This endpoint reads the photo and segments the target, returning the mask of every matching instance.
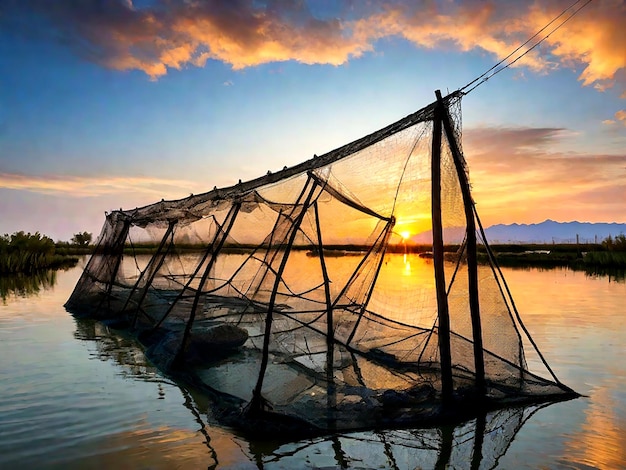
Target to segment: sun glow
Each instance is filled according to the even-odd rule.
[[[400,232],[400,236],[402,237],[403,241],[405,241],[409,239],[411,235],[411,233],[407,230]]]

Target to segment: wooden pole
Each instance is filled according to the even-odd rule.
[[[320,223],[318,203],[316,199],[313,204],[316,226],[318,245],[320,263],[324,282],[324,289],[326,305],[326,319],[327,323],[326,334],[327,351],[326,358],[327,403],[327,415],[329,427],[333,430],[336,426],[334,415],[334,411],[336,407],[336,388],[334,378],[334,331],[333,308],[331,297],[330,284],[330,279],[328,273],[323,250],[324,247]]]
[[[225,224],[225,228],[223,232],[218,231],[214,240],[211,246],[212,255],[201,278],[195,294],[189,318],[186,325],[179,349],[174,361],[175,364],[181,360],[183,356],[187,342],[189,338],[194,321],[202,290],[218,255],[222,248],[234,223],[238,213],[241,207],[241,203],[235,203],[230,210]],[[214,245],[217,240],[217,247]]]
[[[168,253],[173,242],[173,229],[178,220],[170,221],[170,222],[157,250],[146,267],[141,273],[139,277],[127,299],[122,311],[125,311],[138,287],[142,281],[145,274],[149,272],[146,282],[138,300],[133,318],[133,327],[136,327],[141,306],[154,279],[154,278],[161,267]],[[163,252],[167,240],[171,235],[172,237],[167,249]],[[150,318],[152,321],[154,324],[154,320]]]
[[[431,195],[432,203],[431,207],[432,219],[433,251],[433,258],[438,310],[438,340],[440,359],[442,390],[442,399],[444,403],[448,403],[452,397],[453,388],[450,337],[450,322],[445,280],[443,246],[443,235],[441,211],[441,151],[442,117],[444,113],[443,103],[439,101],[434,111],[431,160]],[[436,94],[439,99],[441,95],[437,89]]]
[[[123,227],[115,241],[115,252],[116,256],[115,263],[110,276],[106,294],[107,306],[110,310],[110,302],[114,283],[120,268],[123,257],[125,241],[128,235],[131,223],[129,219],[125,219],[123,223]],[[102,305],[102,301],[98,306],[97,311],[99,311]]]
[[[474,203],[471,196],[470,187],[463,160],[452,126],[448,111],[445,107],[439,90],[436,91],[437,100],[442,110],[442,120],[444,129],[453,158],[458,177],[463,199],[467,230],[467,239],[466,243],[467,251],[469,304],[472,328],[475,374],[475,385],[479,395],[484,395],[486,391],[484,358],[483,353],[482,328],[481,323],[478,290],[478,274],[476,230],[476,225],[474,215]]]
[[[306,187],[312,181],[311,189],[302,205],[301,211],[293,221],[290,230],[289,239],[279,266],[270,298],[268,304],[268,311],[266,317],[263,346],[262,359],[256,386],[255,387],[249,409],[253,412],[257,412],[261,411],[262,399],[261,393],[265,374],[269,360],[269,344],[273,319],[273,315],[277,294],[290,252],[303,219],[309,207],[312,198],[317,186],[310,176],[304,186]]]
[[[155,330],[160,327],[163,322],[171,312],[175,306],[184,296],[186,291],[189,290],[191,285],[196,278],[197,275],[209,256],[213,254],[213,248],[223,226],[218,223],[214,216],[213,219],[216,225],[216,232],[210,244],[206,248],[201,259],[197,265],[184,286],[178,293],[175,299],[170,304],[166,312],[161,318],[152,328]],[[228,221],[229,213],[226,216],[223,222],[224,223]]]

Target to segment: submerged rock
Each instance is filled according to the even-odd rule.
[[[245,329],[229,324],[220,324],[208,327],[203,327],[192,330],[183,352],[181,348],[183,331],[171,331],[160,340],[148,348],[147,353],[151,360],[159,367],[169,370],[176,365],[182,365],[193,366],[208,363],[216,359],[220,359],[237,351],[248,339],[248,333]],[[175,364],[176,360],[180,364]]]

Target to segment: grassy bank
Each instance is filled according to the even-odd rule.
[[[595,270],[604,269],[626,269],[626,252],[610,250],[602,244],[562,244],[558,245],[547,244],[543,245],[537,244],[526,244],[524,245],[494,245],[490,247],[494,254],[499,265],[511,267],[569,267],[575,269]],[[478,261],[487,262],[488,257],[484,247],[479,245]]]
[[[626,252],[606,251],[587,252],[583,258],[583,263],[586,265],[594,266],[602,268],[622,268],[626,269]]]
[[[0,236],[0,275],[7,275],[19,273],[33,273],[41,270],[72,266],[78,262],[78,258],[57,253],[55,243],[49,238],[38,233],[33,234],[21,232],[17,232],[11,235]]]
[[[556,245],[532,244],[516,245],[507,244],[503,245],[494,245],[490,247],[499,265],[510,267],[547,267],[570,266],[582,258],[584,251],[592,248],[591,246],[571,245],[567,244]],[[485,247],[481,245],[478,248],[478,258],[479,262],[488,262],[488,256]]]

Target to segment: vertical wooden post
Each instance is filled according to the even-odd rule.
[[[327,314],[326,315],[327,326],[326,333],[326,341],[327,345],[326,362],[327,400],[327,412],[328,422],[331,429],[335,429],[334,411],[336,407],[336,388],[334,378],[334,331],[333,308],[330,289],[330,281],[328,273],[323,250],[324,246],[322,238],[322,233],[320,224],[318,204],[315,200],[313,204],[315,217],[320,262],[324,283],[324,288]]]
[[[323,249],[322,235],[319,218],[319,213],[317,201],[313,203],[315,217],[318,242],[318,246],[320,262],[324,283],[325,296],[327,315],[327,330],[326,334],[327,338],[327,344],[330,349],[334,343],[333,320],[333,310],[330,289],[330,282],[324,256]]]
[[[142,271],[128,297],[122,310],[124,313],[139,285],[143,279],[145,274],[149,272],[147,280],[138,300],[133,318],[133,327],[136,326],[141,306],[147,294],[148,290],[158,271],[161,267],[168,253],[172,243],[172,239],[164,253],[163,249],[168,238],[172,235],[174,227],[178,220],[170,221],[170,222],[157,250],[144,270]]]
[[[97,311],[99,311],[103,301],[106,299],[108,309],[112,308],[110,304],[113,286],[121,265],[124,251],[124,246],[131,224],[130,219],[125,219],[123,223],[123,227],[115,241],[115,250],[114,252],[116,256],[115,263],[110,276],[105,299],[102,299],[97,308]]]
[[[262,398],[261,393],[265,374],[269,360],[269,346],[273,317],[273,313],[277,294],[285,267],[297,234],[303,219],[310,205],[312,198],[317,186],[314,180],[309,176],[305,186],[312,182],[312,186],[303,203],[300,212],[293,221],[290,229],[289,238],[281,262],[277,271],[271,295],[268,304],[268,311],[266,317],[263,346],[262,359],[257,381],[249,407],[249,411],[258,412],[262,410]]]
[[[483,396],[486,392],[485,371],[483,350],[482,331],[478,292],[478,275],[476,229],[474,214],[474,205],[462,155],[458,146],[447,109],[443,104],[442,96],[438,90],[436,94],[438,102],[442,110],[441,118],[456,168],[463,199],[467,230],[467,255],[469,302],[473,339],[474,364],[475,368],[475,385],[478,393]]]
[[[179,349],[175,358],[174,363],[179,362],[182,358],[191,332],[203,287],[210,273],[210,271],[215,262],[215,260],[222,248],[234,223],[238,213],[241,207],[241,203],[235,203],[231,208],[226,219],[225,227],[222,233],[218,231],[211,246],[212,250],[212,255],[201,278],[196,292],[194,298],[189,318],[186,325]],[[214,245],[217,240],[217,247]]]
[[[209,256],[209,255],[213,255],[215,243],[219,236],[224,224],[229,221],[230,211],[226,216],[221,226],[213,216],[213,219],[216,225],[216,232],[210,244],[205,249],[202,257],[182,289],[178,293],[175,299],[170,304],[167,310],[158,322],[154,325],[153,329],[155,330],[160,327],[163,322],[168,316],[176,305],[184,296],[186,291],[189,290],[191,285]]]
[[[444,113],[443,104],[439,99],[434,111],[431,159],[431,202],[434,269],[438,311],[438,340],[440,359],[442,390],[442,399],[445,404],[451,400],[453,389],[450,338],[450,322],[447,298],[444,268],[443,237],[441,206],[441,151],[442,117]],[[440,98],[440,93],[438,89],[435,94]]]

